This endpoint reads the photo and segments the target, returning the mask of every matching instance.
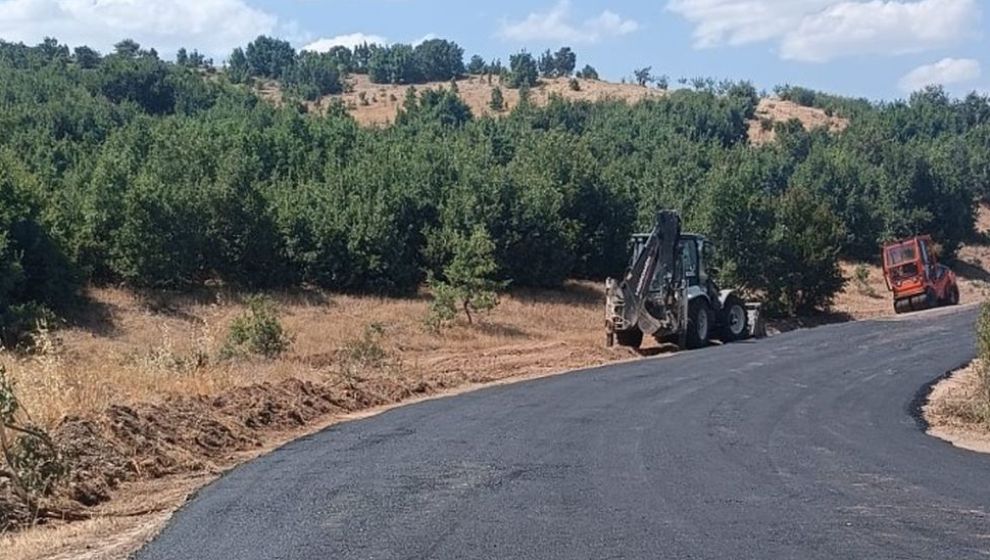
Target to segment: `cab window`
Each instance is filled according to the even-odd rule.
[[[685,277],[696,277],[698,274],[698,260],[697,245],[694,240],[685,240],[680,243],[680,251],[682,259],[682,264],[684,271]]]

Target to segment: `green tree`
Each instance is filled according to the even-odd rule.
[[[489,106],[493,111],[498,112],[505,110],[505,102],[504,98],[503,93],[500,87],[497,86],[492,89],[491,94],[491,98],[489,104]]]
[[[561,47],[554,55],[554,65],[555,75],[558,77],[568,77],[573,73],[576,66],[576,55],[570,47]]]
[[[416,46],[414,50],[415,63],[418,67],[416,74],[418,79],[425,81],[444,81],[453,79],[463,75],[465,71],[463,59],[464,50],[452,41],[440,39],[429,39]]]
[[[353,54],[346,46],[336,45],[327,51],[327,56],[331,62],[337,69],[338,73],[342,75],[350,73],[355,71],[355,63]]]
[[[289,89],[309,101],[313,101],[325,95],[339,93],[344,90],[337,61],[329,54],[304,51],[299,56],[296,63],[286,72],[284,80]]]
[[[577,77],[579,78],[591,80],[599,80],[599,75],[595,68],[590,65],[585,65],[585,67],[577,73]]]
[[[478,75],[485,73],[486,69],[486,65],[485,61],[481,56],[476,54],[472,56],[466,68],[467,74]]]
[[[141,45],[132,39],[125,39],[114,45],[115,52],[118,56],[126,58],[135,58],[141,54]]]
[[[507,85],[512,88],[519,88],[525,86],[532,87],[537,83],[539,75],[537,64],[532,55],[524,50],[514,55],[510,56],[510,70]]]
[[[827,205],[815,199],[809,191],[799,188],[793,188],[786,191],[775,203],[776,223],[768,242],[770,249],[770,259],[767,264],[767,296],[771,303],[780,305],[783,311],[789,314],[805,313],[818,309],[827,308],[845,283],[838,259],[844,235],[842,225]]]
[[[636,82],[639,86],[644,87],[651,83],[655,81],[655,77],[652,74],[652,69],[651,65],[646,67],[634,70],[634,77]]]
[[[422,76],[413,47],[402,44],[395,44],[390,46],[373,49],[368,65],[368,73],[370,80],[374,83],[403,84],[413,84],[422,82]]]
[[[444,267],[442,278],[430,278],[429,285],[433,296],[428,323],[436,328],[450,323],[459,311],[463,311],[469,324],[473,323],[472,312],[489,311],[498,305],[497,291],[504,288],[504,284],[494,279],[498,268],[494,258],[495,247],[488,234],[483,228],[476,228],[468,235],[455,235],[452,241],[453,249],[453,259]]]
[[[294,65],[296,57],[296,52],[289,42],[263,35],[248,44],[244,52],[250,76],[262,77],[277,80],[282,78]]]
[[[227,65],[227,74],[233,83],[244,83],[251,77],[251,70],[246,57],[244,50],[236,47],[229,58]]]
[[[87,69],[92,69],[98,67],[102,58],[98,52],[86,46],[79,46],[74,49],[73,57],[76,63],[80,68]]]
[[[556,71],[555,60],[551,50],[547,49],[540,56],[537,62],[540,77],[551,78],[556,76]]]

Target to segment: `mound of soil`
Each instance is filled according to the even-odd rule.
[[[440,384],[420,383],[409,386],[377,383],[373,380],[346,385],[325,385],[293,379],[276,384],[266,383],[236,388],[216,396],[170,398],[160,403],[148,403],[131,406],[115,405],[92,417],[66,417],[52,434],[70,469],[68,481],[55,498],[63,509],[76,510],[97,505],[109,500],[114,489],[125,481],[148,480],[170,475],[195,472],[216,472],[237,453],[259,447],[273,434],[297,429],[332,414],[344,413],[398,401],[414,394],[433,392]],[[12,526],[31,521],[34,515],[19,504],[8,487],[0,487],[0,526]]]

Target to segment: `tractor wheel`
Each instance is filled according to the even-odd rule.
[[[699,297],[691,301],[688,308],[687,339],[686,344],[688,349],[694,349],[701,348],[707,345],[711,334],[711,330],[714,321],[712,312],[710,307],[705,299]]]
[[[960,295],[959,291],[958,286],[954,284],[948,288],[948,291],[946,304],[950,306],[954,306],[960,304]]]
[[[910,298],[906,299],[894,300],[894,309],[896,314],[902,314],[911,311]]]
[[[643,332],[638,328],[634,328],[626,331],[615,331],[615,340],[618,345],[637,349],[642,345],[643,337]]]
[[[739,298],[735,296],[729,296],[726,300],[722,311],[723,315],[723,325],[720,332],[720,339],[727,343],[736,341],[747,337],[749,333],[748,316],[744,302]]]

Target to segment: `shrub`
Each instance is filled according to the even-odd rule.
[[[53,312],[43,305],[36,302],[27,302],[25,303],[9,305],[0,312],[0,345],[7,348],[14,348],[27,349],[33,341],[33,336],[38,331],[39,326],[54,324],[57,320]]]
[[[569,86],[570,90],[575,91],[580,91],[581,89],[580,83],[577,78],[571,78],[569,81]]]
[[[68,468],[58,448],[47,431],[33,424],[17,398],[14,385],[8,376],[4,367],[0,364],[0,473],[8,482],[14,496],[26,515],[0,510],[0,531],[6,526],[21,521],[32,521],[47,511],[40,504],[41,499],[52,494],[68,473]]]
[[[491,99],[489,105],[492,110],[498,112],[502,112],[505,108],[505,102],[504,98],[503,93],[500,87],[497,86],[492,89],[491,95]]]
[[[453,258],[443,271],[443,279],[430,278],[429,283],[433,298],[426,324],[435,330],[452,323],[459,311],[463,310],[469,324],[473,323],[472,312],[489,311],[497,306],[499,302],[496,291],[505,285],[493,279],[498,267],[494,258],[494,246],[487,232],[481,228],[476,228],[469,236],[455,235],[453,243]]]
[[[266,297],[257,295],[247,298],[248,312],[234,319],[229,328],[228,339],[223,354],[227,357],[247,352],[263,356],[267,358],[276,358],[288,350],[292,342],[292,337],[286,332],[277,315],[274,302]]]
[[[385,328],[379,323],[374,322],[365,326],[360,336],[346,342],[337,352],[333,369],[351,389],[355,389],[359,383],[365,380],[371,375],[376,375],[394,376],[402,373],[402,362],[388,350],[383,343]]]
[[[854,272],[854,279],[858,291],[862,294],[872,298],[879,297],[873,287],[869,282],[869,278],[870,274],[867,266],[863,264],[856,265]]]

